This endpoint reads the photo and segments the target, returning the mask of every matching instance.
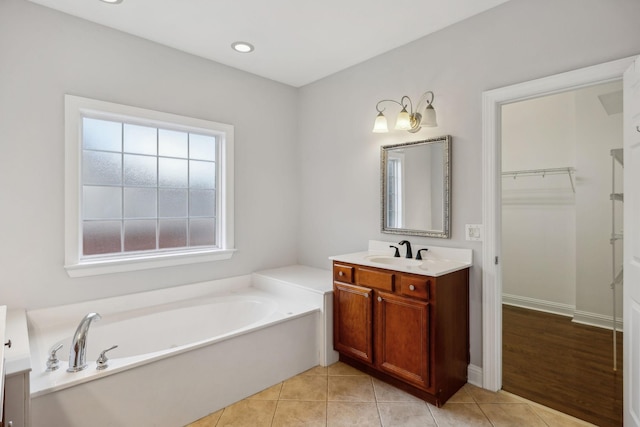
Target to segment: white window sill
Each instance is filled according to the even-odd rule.
[[[222,250],[211,250],[178,254],[153,255],[137,258],[98,260],[84,261],[73,264],[65,265],[65,269],[70,277],[82,277],[124,272],[159,268],[189,264],[223,260],[230,259],[235,251],[235,249],[224,249]]]

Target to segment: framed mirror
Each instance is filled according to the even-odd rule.
[[[442,137],[381,147],[381,232],[386,233],[444,238],[450,238],[451,182],[451,137],[447,135]]]

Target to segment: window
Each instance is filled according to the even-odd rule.
[[[66,269],[72,277],[230,258],[233,251],[233,217],[232,192],[233,126],[66,95]]]

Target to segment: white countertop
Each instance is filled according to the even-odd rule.
[[[370,240],[368,251],[359,252],[333,256],[328,258],[335,261],[386,269],[390,270],[433,277],[442,276],[460,270],[471,267],[472,265],[472,250],[433,246],[415,245],[412,246],[414,256],[417,254],[419,249],[430,249],[422,254],[423,260],[419,261],[415,260],[412,263],[416,265],[396,265],[385,262],[376,262],[374,257],[393,258],[395,250],[389,245],[398,246],[397,242],[386,242]],[[400,247],[401,258],[403,259],[405,249]],[[398,258],[399,262],[403,262],[403,260]]]

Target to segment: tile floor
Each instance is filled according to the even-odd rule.
[[[495,393],[467,384],[442,407],[438,408],[342,363],[338,362],[328,367],[319,366],[209,415],[189,425],[188,427],[213,427],[232,426],[236,427],[285,426],[367,426],[398,427],[402,426],[441,427],[484,426],[491,427],[514,426],[519,427],[540,426],[559,427],[592,425],[505,392]]]

